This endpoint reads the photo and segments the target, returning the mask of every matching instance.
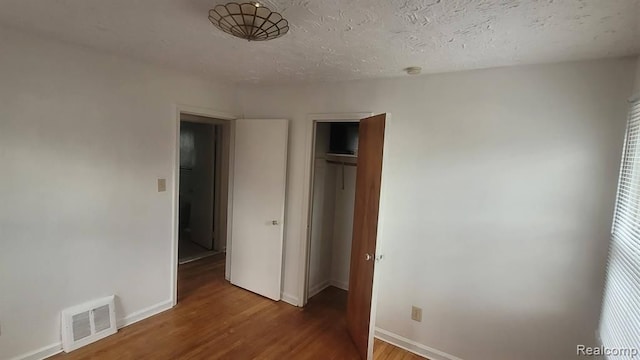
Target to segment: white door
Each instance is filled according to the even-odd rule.
[[[230,277],[231,283],[274,300],[280,300],[281,286],[286,173],[288,130],[288,120],[235,120],[233,181]]]

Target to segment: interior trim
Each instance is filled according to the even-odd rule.
[[[173,307],[173,303],[172,299],[170,299],[151,306],[132,313],[122,318],[117,319],[116,323],[118,329],[128,326],[145,319],[170,309]]]
[[[15,357],[9,360],[42,360],[62,352],[62,346],[61,341],[41,348],[25,354]]]
[[[374,336],[379,339],[390,344],[431,360],[463,360],[455,356],[419,343],[383,329],[376,327],[375,329]]]
[[[170,309],[173,307],[172,300],[170,299],[132,313],[122,318],[116,319],[117,328],[119,329],[133,324]],[[42,360],[62,352],[62,346],[61,342],[58,342],[10,359],[11,360]]]
[[[282,292],[284,293],[281,293],[281,300],[289,304],[297,307],[298,305],[299,307],[299,301],[298,297],[296,297],[290,294],[286,293]]]

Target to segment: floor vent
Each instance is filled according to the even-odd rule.
[[[63,310],[61,322],[62,326],[62,342],[64,351],[69,352],[104,338],[117,332],[115,316],[114,301],[114,296],[110,296]]]

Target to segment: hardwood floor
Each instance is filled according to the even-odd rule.
[[[374,359],[377,360],[425,360],[425,358],[419,356],[394,346],[376,338],[374,342]]]
[[[178,258],[180,264],[187,263],[193,261],[198,260],[202,258],[215,255],[216,253],[215,251],[206,249],[198,244],[189,240],[189,234],[184,234],[180,236],[178,243]]]
[[[345,360],[360,359],[347,333],[344,313],[346,306],[346,292],[335,288],[329,288],[311,299],[304,310],[282,302],[275,302],[231,285],[224,278],[224,254],[220,254],[179,266],[179,303],[175,308],[119,330],[117,334],[68,354],[59,354],[52,359],[152,359],[156,360],[169,359],[337,359]],[[412,357],[402,357],[409,353],[376,341],[376,360],[415,359]]]

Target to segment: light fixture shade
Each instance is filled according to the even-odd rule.
[[[272,11],[258,3],[240,3],[231,2],[224,5],[218,5],[209,11],[209,19],[214,26],[223,31],[237,37],[251,41],[263,41],[277,38],[287,33],[289,29],[288,22],[278,13]]]

